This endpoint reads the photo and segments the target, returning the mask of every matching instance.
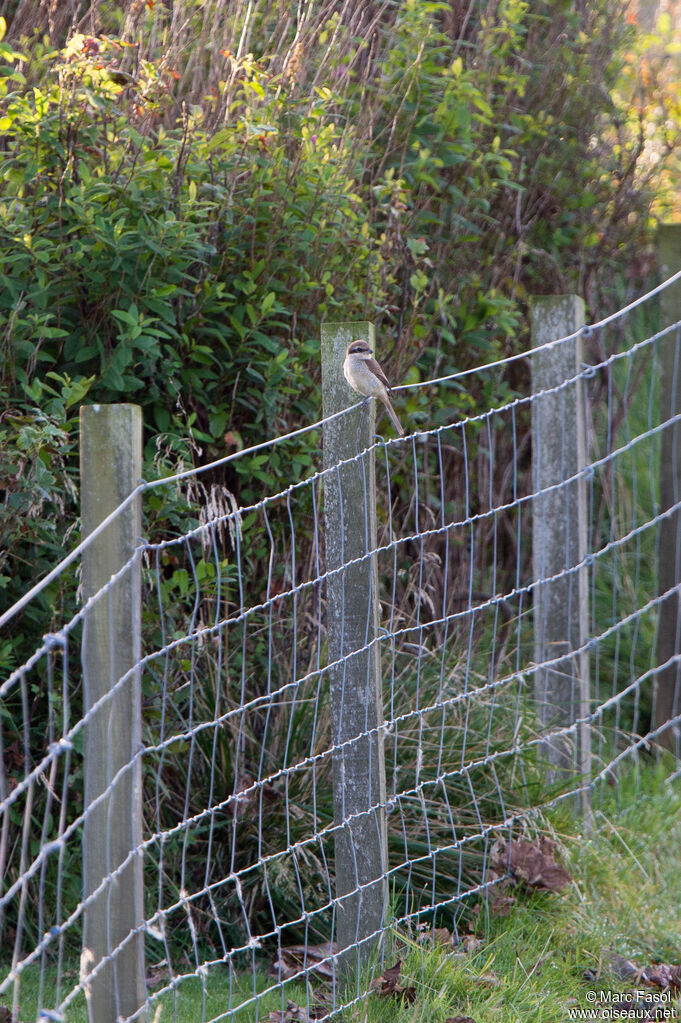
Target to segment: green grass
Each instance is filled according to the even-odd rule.
[[[544,830],[557,840],[574,880],[562,893],[536,893],[520,897],[510,916],[489,921],[476,932],[482,943],[476,952],[456,955],[442,948],[425,949],[414,940],[395,940],[392,959],[402,958],[400,983],[416,987],[416,1000],[408,1005],[372,993],[348,1018],[365,1023],[441,1023],[449,1017],[469,1016],[479,1023],[521,1023],[561,1023],[568,1020],[570,1008],[594,1008],[587,998],[588,990],[625,990],[632,987],[609,973],[608,952],[619,954],[643,968],[655,961],[678,964],[681,960],[681,779],[668,783],[662,773],[652,768],[638,776],[625,778],[618,812],[614,794],[595,809],[594,833],[589,838],[566,816],[543,821]],[[585,980],[586,970],[598,979]]]
[[[453,953],[451,949],[420,943],[417,934],[391,933],[383,965],[373,964],[362,981],[365,987],[398,959],[403,960],[399,983],[416,988],[416,998],[411,1004],[373,992],[363,997],[342,1014],[343,1023],[443,1023],[449,1017],[470,1016],[478,1023],[520,1023],[564,1023],[571,1008],[589,1008],[588,990],[625,990],[631,986],[609,973],[608,953],[616,953],[644,968],[656,961],[672,964],[681,961],[681,777],[669,781],[661,770],[652,766],[623,775],[618,791],[606,789],[602,801],[594,800],[594,832],[587,836],[566,809],[536,822],[539,830],[556,840],[574,881],[560,893],[515,893],[518,899],[509,917],[488,919],[482,905],[476,935],[480,942],[475,951]],[[162,997],[159,1017],[152,1011],[153,1023],[196,1023],[213,1019],[254,994],[251,974],[241,977],[230,993],[225,970],[212,972],[207,978],[204,997],[199,979],[181,983],[175,1001],[172,994]],[[33,1023],[36,1014],[38,974],[30,971],[23,981],[20,1020]],[[268,1020],[269,1011],[282,1008],[282,992],[273,992],[259,1001],[258,1020]],[[283,998],[305,1006],[305,992],[300,986],[289,985]],[[87,1023],[83,1002],[67,1012],[66,1023]],[[240,1023],[256,1020],[253,1004],[233,1016]],[[259,992],[275,982],[263,972],[255,977]]]
[[[198,1023],[202,1020],[211,1020],[225,1012],[230,1005],[238,1006],[254,997],[254,989],[261,993],[276,982],[264,970],[256,972],[255,983],[250,973],[241,976],[232,985],[230,1001],[230,985],[226,971],[218,969],[209,973],[205,986],[205,1002],[201,979],[192,976],[179,984],[175,993],[168,993],[154,1003],[150,1016],[150,1023]],[[22,976],[19,1019],[24,1023],[34,1023],[37,1015],[40,970],[28,968]],[[282,991],[278,989],[263,996],[258,1002],[258,1020],[266,1020],[270,1011],[282,1008]],[[65,1023],[89,1023],[84,995],[80,995],[65,1012]],[[42,999],[42,1005],[54,1005],[54,987],[56,976],[54,971],[46,969],[44,977],[45,992]],[[305,1004],[305,988],[299,984],[288,983],[285,988],[283,1006],[290,1000]],[[234,1023],[247,1023],[256,1018],[255,1003],[234,1014]],[[66,983],[62,982],[62,991],[69,990],[75,981],[75,973]],[[4,1003],[11,1007],[11,999],[0,995],[0,1008]],[[163,1007],[157,1020],[158,1003]],[[157,986],[166,986],[167,979]]]

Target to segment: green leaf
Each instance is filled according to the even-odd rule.
[[[428,250],[428,245],[424,237],[414,238],[416,237],[407,238],[407,245],[412,255],[416,258],[425,254]]]
[[[131,326],[137,326],[139,322],[139,316],[137,307],[133,302],[127,311],[122,309],[115,309],[111,310],[112,315],[122,322],[123,322]]]
[[[275,302],[276,298],[276,294],[272,291],[267,293],[264,297],[261,304],[261,312],[264,316],[273,306]]]
[[[206,144],[205,149],[206,153],[211,153],[216,149],[226,145],[229,142],[233,141],[234,137],[234,133],[233,129],[222,129],[214,134],[211,140]]]
[[[59,338],[68,336],[70,332],[59,328],[41,325],[37,327],[32,336],[34,337],[51,338]]]
[[[214,412],[209,415],[209,430],[213,438],[220,439],[224,434],[227,422],[227,414],[224,410],[218,412]]]

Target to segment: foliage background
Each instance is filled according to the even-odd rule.
[[[389,378],[416,381],[487,363],[527,346],[526,307],[529,295],[564,291],[584,294],[591,318],[603,316],[640,290],[651,271],[651,211],[673,205],[674,157],[681,119],[673,60],[680,48],[672,15],[660,19],[653,34],[641,32],[633,8],[621,0],[584,3],[512,0],[331,0],[304,5],[218,0],[128,0],[124,4],[5,0],[0,47],[0,346],[0,496],[2,500],[0,582],[3,603],[10,605],[77,540],[77,413],[81,402],[137,401],[144,409],[146,478],[204,462],[320,417],[318,326],[322,320],[371,319]],[[317,462],[319,437],[309,437],[263,456],[244,458],[203,478],[204,494],[220,506],[247,503],[307,475]],[[527,389],[526,371],[516,364],[500,373],[468,377],[466,387],[411,390],[402,411],[413,428],[495,405]],[[0,645],[3,669],[20,664],[41,636],[76,607],[77,578],[67,572],[22,613]],[[197,514],[195,496],[177,488],[147,502],[145,532],[153,540],[173,535]],[[483,436],[472,439],[470,457],[480,468],[469,504],[473,514],[507,485],[502,435],[492,457]],[[500,588],[517,573],[512,522],[492,564],[484,542],[477,551],[476,588]],[[163,583],[181,611],[187,569],[168,558]],[[430,495],[434,512],[461,499],[463,480],[451,470],[445,492]],[[413,612],[414,580],[405,573],[395,598],[405,615]],[[432,560],[429,599],[442,602],[444,565]],[[256,593],[270,549],[265,543],[249,564]],[[453,551],[448,580],[452,594],[469,570]],[[46,730],[37,692],[29,727],[38,736]],[[519,449],[521,475],[530,465],[528,422]],[[396,529],[408,512],[408,496],[392,510]],[[6,748],[17,740],[8,706]]]
[[[208,460],[319,416],[319,324],[322,319],[368,318],[376,323],[381,356],[392,379],[428,378],[486,362],[524,346],[527,295],[571,290],[586,296],[591,316],[602,316],[636,288],[650,270],[650,207],[679,135],[668,59],[676,46],[672,22],[663,22],[654,41],[638,32],[630,7],[618,0],[591,3],[457,2],[312,3],[294,17],[287,4],[159,2],[39,4],[7,1],[0,84],[3,192],[0,208],[0,295],[3,539],[0,582],[8,605],[60,553],[75,515],[76,417],[80,402],[135,400],[143,405],[148,473],[162,473],[175,464]],[[523,370],[471,379],[466,389],[411,392],[404,411],[411,424],[444,422],[455,411],[488,406],[524,387]],[[209,480],[244,501],[306,472],[314,456],[314,440],[256,465],[247,459]],[[171,527],[172,508],[157,508],[151,530]],[[62,607],[63,597],[52,589],[41,611]]]

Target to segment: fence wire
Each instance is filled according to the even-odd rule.
[[[0,683],[0,995],[18,1019],[48,1008],[70,1020],[94,975],[79,966],[84,912],[133,859],[143,858],[147,1002],[131,1020],[283,1020],[290,1000],[305,1008],[309,1019],[328,1020],[366,996],[365,974],[348,986],[337,970],[334,840],[346,822],[334,820],[332,764],[339,751],[329,710],[329,663],[325,617],[324,493],[333,466],[241,506],[228,485],[200,472],[182,472],[167,483],[142,486],[144,499],[180,493],[188,513],[184,527],[153,542],[141,537],[135,556],[117,575],[121,578],[143,559],[142,657],[143,743],[99,799],[104,802],[122,775],[142,767],[144,836],[125,862],[104,872],[100,889],[83,899],[81,834],[87,817],[83,796],[83,735],[101,704],[84,713],[80,645],[86,605]],[[589,458],[584,474],[588,497],[588,544],[584,566],[567,565],[557,576],[587,569],[591,695],[586,722],[592,741],[592,776],[547,779],[541,763],[542,734],[534,706],[534,677],[561,657],[536,663],[532,613],[538,579],[532,567],[532,456],[531,411],[540,394],[513,397],[500,406],[417,431],[397,441],[380,438],[356,459],[376,458],[378,539],[367,557],[377,559],[381,610],[378,637],[382,678],[391,924],[409,929],[435,919],[455,930],[485,906],[499,878],[491,866],[493,843],[522,834],[538,813],[585,790],[595,799],[627,763],[651,754],[655,740],[658,608],[669,593],[658,593],[655,564],[671,553],[658,550],[659,524],[680,507],[660,510],[660,436],[679,419],[660,415],[658,346],[671,336],[679,343],[680,324],[648,336],[640,303],[584,332],[588,359],[575,378],[554,391],[580,386],[586,398]],[[468,375],[472,394],[485,379],[502,380],[506,365],[501,362]],[[577,719],[551,733],[575,738],[586,721]],[[107,601],[115,578],[89,602]],[[130,679],[113,679],[110,700]],[[113,962],[133,933],[109,955]]]

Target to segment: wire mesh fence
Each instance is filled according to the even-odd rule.
[[[570,445],[562,398],[571,387],[583,394],[588,457],[583,471],[587,532],[584,558],[538,578],[532,540],[538,498],[531,461],[541,439],[532,435],[532,410],[541,396],[529,383],[496,407],[435,424],[397,440],[376,436],[345,461],[375,462],[375,537],[362,557],[376,567],[378,626],[361,647],[332,658],[326,601],[331,575],[342,579],[351,563],[327,567],[323,510],[343,466],[333,463],[251,503],[239,504],[227,484],[200,470],[137,489],[144,503],[180,494],[187,517],[159,539],[138,538],[130,561],[0,684],[0,996],[19,1020],[49,1008],[57,1018],[78,1020],[99,970],[116,971],[122,949],[141,939],[145,950],[144,998],[137,1011],[112,1014],[128,1020],[283,1020],[289,1000],[303,1007],[308,1019],[329,1019],[366,996],[362,948],[387,927],[443,919],[452,929],[485,901],[500,878],[491,865],[494,842],[515,836],[538,811],[583,792],[595,800],[625,762],[652,755],[657,739],[679,759],[679,683],[671,677],[673,714],[658,715],[661,671],[679,668],[679,641],[665,664],[659,661],[660,606],[679,592],[679,550],[660,549],[660,524],[672,522],[681,504],[660,505],[661,442],[680,417],[664,411],[660,393],[662,346],[680,356],[680,322],[652,333],[648,300],[581,332],[586,357],[572,378],[551,389],[558,427]],[[362,731],[384,755],[385,795],[348,816],[385,820],[385,859],[379,872],[389,900],[376,934],[358,932],[340,970],[336,865],[339,841],[353,821],[339,812],[337,766],[355,740],[342,739],[331,709],[331,678],[369,648],[377,652],[382,680],[382,719]],[[575,700],[570,719],[547,729],[536,712],[536,678],[548,665],[565,670],[562,650],[538,663],[535,598],[539,584],[586,572],[590,691],[587,704]],[[83,622],[96,604],[109,608],[116,581],[141,570],[141,656],[131,672],[109,679],[110,693],[85,710],[81,656]],[[86,729],[134,679],[141,685],[141,742],[94,802],[86,802]],[[108,801],[123,778],[138,775],[141,784],[142,836],[122,862],[101,864],[101,883],[84,895],[82,880],[83,832],[99,805],[107,836],[121,826]],[[84,917],[112,893],[133,862],[142,868],[143,918],[99,961],[82,949]],[[572,769],[546,773],[546,740],[566,742]],[[366,851],[349,844],[355,898],[369,896],[360,861]],[[513,359],[466,374],[473,393],[476,375],[502,382]],[[676,561],[675,587],[660,591],[656,565]],[[571,496],[571,479],[561,472],[556,492]],[[586,762],[578,753],[580,733],[591,738]],[[343,622],[357,612],[351,603],[341,609]],[[423,388],[445,388],[446,380],[419,384]],[[355,521],[369,522],[368,501]],[[263,467],[274,448],[261,445]],[[60,570],[75,572],[77,557]]]

